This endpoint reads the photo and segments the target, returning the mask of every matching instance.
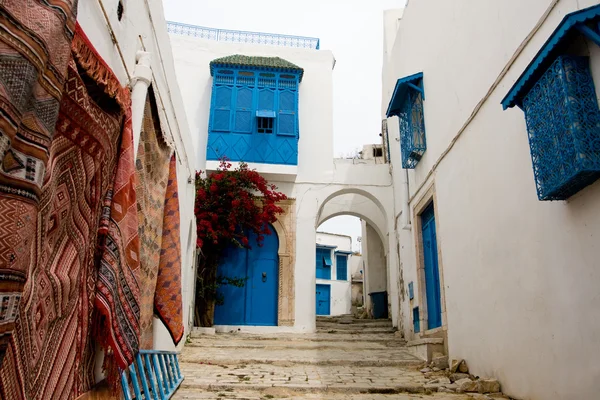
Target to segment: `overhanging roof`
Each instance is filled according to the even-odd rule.
[[[589,22],[598,22],[600,19],[600,5],[599,5],[580,10],[566,15],[558,26],[542,47],[502,101],[503,110],[516,106],[521,107],[521,102],[523,98],[559,55],[564,52],[567,47],[575,36],[582,34],[600,46],[600,35],[598,32],[598,26],[590,26]]]
[[[249,67],[271,71],[288,72],[299,74],[299,80],[302,80],[304,70],[299,66],[279,57],[246,56],[244,55],[236,54],[215,59],[210,62],[210,68],[211,76],[214,76],[214,67]]]
[[[398,115],[405,101],[409,90],[416,90],[421,92],[424,100],[423,79],[423,73],[422,72],[399,79],[398,79],[385,116],[389,117],[394,115]]]

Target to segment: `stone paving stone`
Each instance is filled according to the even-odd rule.
[[[468,395],[440,393],[424,395],[424,386],[428,381],[419,370],[422,361],[410,354],[404,346],[404,342],[395,337],[389,321],[357,322],[357,326],[347,325],[339,328],[334,319],[323,323],[320,319],[318,332],[314,334],[283,334],[259,335],[232,333],[194,338],[184,349],[180,357],[180,367],[185,377],[173,400],[201,400],[216,399],[247,400],[281,398],[292,400],[308,399],[353,400],[462,400],[473,399]],[[362,334],[353,333],[362,330]]]

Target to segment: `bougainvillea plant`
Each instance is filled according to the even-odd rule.
[[[213,326],[214,306],[227,300],[219,297],[217,290],[220,285],[228,284],[238,286],[244,286],[244,279],[227,277],[225,270],[223,275],[217,275],[217,270],[223,255],[231,245],[251,249],[253,245],[261,246],[265,236],[271,234],[269,227],[284,210],[276,204],[288,197],[278,191],[276,186],[268,183],[264,177],[244,163],[240,163],[238,168],[232,169],[232,164],[226,159],[222,159],[219,168],[205,177],[200,172],[196,172],[195,187],[196,191],[195,212],[197,227],[197,248],[201,250],[197,276],[196,293],[196,324],[203,326]],[[250,243],[248,237],[252,231],[256,236],[256,243]]]

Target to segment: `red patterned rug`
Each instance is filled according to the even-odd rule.
[[[121,88],[113,74],[101,61],[78,26],[72,44],[73,57],[68,65],[67,77],[54,137],[50,149],[50,156],[41,194],[37,228],[31,261],[29,278],[26,284],[13,336],[0,371],[0,397],[7,400],[28,399],[74,399],[92,387],[94,354],[91,332],[96,286],[96,264],[98,235],[104,202],[113,184],[123,121],[129,110],[128,91]]]
[[[142,127],[136,161],[136,170],[137,184],[136,189],[140,244],[140,349],[153,349],[153,325],[154,301],[163,234],[163,219],[166,193],[169,176],[169,163],[171,151],[163,139],[157,110],[154,101],[153,91],[149,91],[146,102]]]
[[[180,218],[176,169],[177,165],[175,154],[170,160],[168,185],[166,193],[162,234],[163,234],[155,296],[154,302],[156,313],[166,326],[175,344],[179,343],[184,333],[183,316],[181,272],[180,227]]]
[[[30,255],[36,232],[36,216],[41,200],[43,179],[47,166],[52,138],[56,124],[70,56],[70,45],[74,32],[78,0],[65,0],[51,3],[29,0],[5,0],[0,2],[0,363],[4,355],[14,326],[18,308],[31,260]]]

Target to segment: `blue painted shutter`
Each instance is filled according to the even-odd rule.
[[[232,88],[225,86],[215,85],[214,90],[215,90],[213,111],[212,130],[214,131],[227,132],[231,131],[231,114],[232,92]]]
[[[241,133],[252,133],[253,129],[253,106],[253,89],[246,87],[236,88],[236,103],[235,120],[234,131]]]
[[[274,105],[275,101],[275,94],[273,90],[269,89],[259,89],[258,104],[258,110],[269,110],[274,111],[275,109]]]
[[[279,94],[278,130],[276,134],[288,136],[297,136],[297,92],[286,90],[282,90]]]
[[[337,255],[336,258],[336,279],[339,280],[347,280],[347,256],[345,255]]]

